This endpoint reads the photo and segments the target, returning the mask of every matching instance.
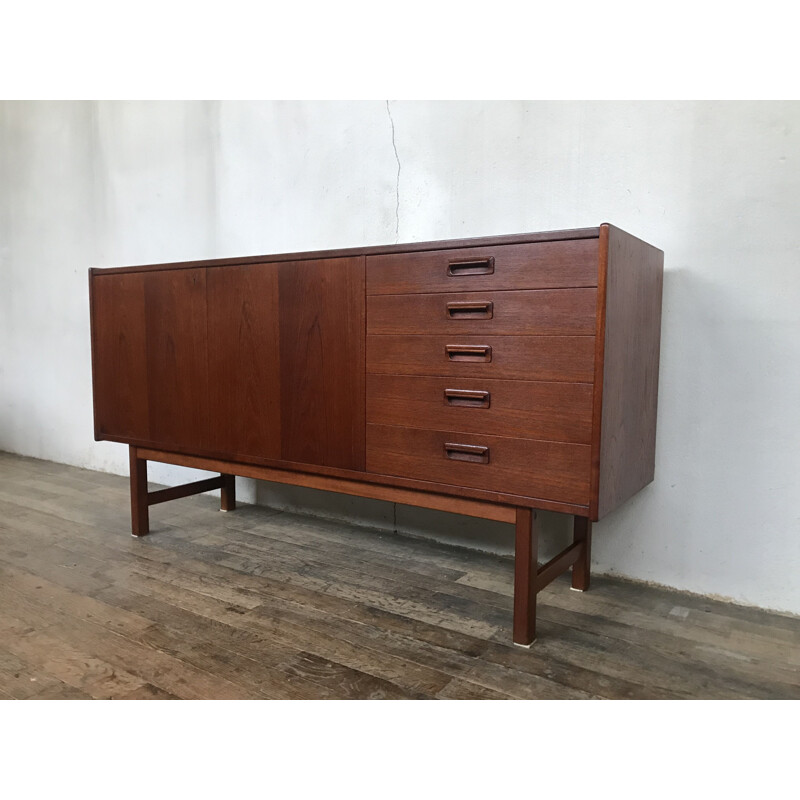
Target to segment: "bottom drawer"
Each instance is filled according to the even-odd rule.
[[[588,506],[590,498],[591,449],[589,445],[512,438],[368,424],[366,439],[366,467],[368,472],[397,476]]]

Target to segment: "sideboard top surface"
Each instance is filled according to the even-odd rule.
[[[468,248],[488,246],[599,238],[600,227],[577,229],[444,240],[429,242],[420,242],[339,249],[335,249],[202,260],[104,268],[92,268],[91,272],[99,275],[112,273],[152,271],[156,270],[255,264],[260,263],[345,257],[378,255],[447,249]]]

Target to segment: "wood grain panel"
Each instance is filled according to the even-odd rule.
[[[591,444],[592,385],[584,383],[533,382],[467,378],[450,378],[392,375],[367,375],[367,422],[376,424],[482,433],[519,438],[539,439]],[[466,400],[456,397],[445,398],[445,393],[450,390],[487,392],[487,397],[479,400]],[[475,405],[451,405],[448,401],[460,403],[471,402]]]
[[[406,476],[448,484],[509,492],[524,496],[542,497],[549,500],[585,504],[589,501],[591,449],[588,445],[517,439],[468,433],[405,428],[367,424],[367,471],[393,475]],[[476,463],[446,458],[445,443],[456,443],[468,446],[489,448],[489,463]]]
[[[376,374],[395,374],[551,381],[564,381],[589,383],[594,380],[595,339],[588,336],[549,336],[437,335],[367,335],[367,371]],[[491,346],[491,362],[450,361],[446,349],[448,345]]]
[[[364,298],[364,257],[281,263],[279,272],[280,320],[281,456],[284,460],[360,470],[364,468],[365,405]]]
[[[453,292],[574,287],[592,287],[597,285],[598,269],[598,244],[596,239],[579,240],[438,250],[423,252],[367,256],[367,294],[391,294],[441,292]],[[457,265],[491,258],[491,273],[479,273],[480,265],[476,264],[474,274],[458,274],[469,272],[468,268],[461,270]]]
[[[595,335],[597,289],[557,289],[551,290],[390,295],[375,295],[367,298],[367,334],[446,334],[450,335],[488,333],[495,335]],[[448,312],[448,303],[463,303],[481,301],[492,304],[492,319],[452,318]]]
[[[106,277],[93,274],[90,281],[95,439],[102,439],[106,435],[147,439],[149,435],[145,325],[145,277],[137,274]]]
[[[207,270],[209,353],[210,450],[234,454],[281,458],[281,419],[278,266],[272,263]]]
[[[656,248],[612,226],[608,226],[605,325],[602,391],[602,419],[600,435],[598,504],[596,519],[605,515],[653,480],[654,474],[663,272],[663,252]]]
[[[207,340],[206,269],[149,272],[145,277],[147,380],[151,440],[190,449],[207,447],[208,439],[209,383],[208,379]]]

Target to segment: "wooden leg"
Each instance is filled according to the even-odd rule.
[[[221,489],[221,503],[220,507],[222,511],[230,511],[235,510],[236,506],[235,481],[235,475],[223,474],[221,476],[223,482]]]
[[[588,590],[590,582],[591,538],[592,523],[588,518],[575,516],[573,541],[582,545],[580,553],[572,569],[572,589],[583,591]]]
[[[531,645],[535,639],[536,617],[536,583],[538,568],[538,527],[535,513],[532,509],[519,507],[516,512],[514,603],[513,638],[515,644],[526,646]]]
[[[129,446],[130,472],[131,510],[132,536],[145,536],[149,531],[149,520],[147,482],[147,461],[139,458],[136,447]]]
[[[147,480],[147,460],[140,458],[136,447],[129,446],[130,469],[131,513],[132,535],[143,536],[149,532],[149,506],[219,488],[221,492],[221,510],[225,511],[234,510],[236,506],[235,489],[235,476],[231,474],[220,474],[219,477],[201,480],[148,493]]]

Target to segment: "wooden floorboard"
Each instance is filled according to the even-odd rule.
[[[561,699],[800,698],[800,619],[627,581],[596,576],[589,593],[570,593],[568,577],[556,580],[539,595],[538,640],[529,651],[511,645],[513,563],[507,559],[321,519],[246,505],[222,515],[214,497],[194,496],[151,508],[151,535],[138,540],[130,536],[128,482],[121,477],[0,453],[0,699]]]

